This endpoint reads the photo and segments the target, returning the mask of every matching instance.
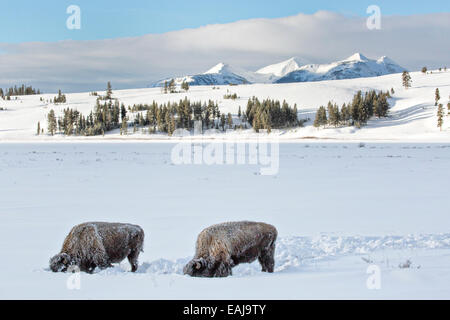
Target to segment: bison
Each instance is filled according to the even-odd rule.
[[[197,240],[195,257],[185,266],[183,270],[185,274],[195,277],[225,277],[232,274],[232,268],[241,263],[250,263],[258,259],[263,271],[271,273],[274,271],[274,261],[275,243],[277,236],[277,231],[275,227],[269,224],[254,222],[244,221],[242,222],[230,222],[214,225],[203,230],[199,235]]]
[[[138,265],[138,256],[143,249],[144,235],[142,228],[136,225],[117,223],[95,222],[89,222],[78,225],[73,228],[65,239],[60,253],[50,259],[50,269],[54,272],[66,272],[71,267],[77,267],[82,271],[92,273],[96,267],[104,269],[112,266],[112,263],[118,263],[127,257],[132,268],[131,272],[136,272]]]

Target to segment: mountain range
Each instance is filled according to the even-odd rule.
[[[402,72],[406,70],[385,55],[377,60],[373,60],[369,59],[360,53],[356,53],[346,59],[326,64],[310,64],[300,63],[298,58],[294,58],[278,63],[264,67],[254,72],[232,66],[224,63],[220,63],[204,73],[166,79],[156,82],[151,86],[156,87],[163,86],[165,81],[175,80],[176,84],[180,84],[184,81],[188,82],[191,86],[206,85],[219,85],[240,84],[263,83],[287,83],[332,80],[368,77],[373,77]]]

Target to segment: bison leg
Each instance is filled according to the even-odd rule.
[[[260,264],[262,268],[262,272],[267,272],[272,273],[274,270],[275,260],[274,262],[275,244],[273,241],[270,246],[266,249],[263,250],[258,258]]]
[[[138,267],[138,261],[139,251],[137,250],[132,250],[128,257],[127,257],[132,269],[131,270],[132,272],[136,272]]]

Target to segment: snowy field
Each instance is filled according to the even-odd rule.
[[[187,97],[192,101],[206,102],[210,99],[217,102],[222,113],[232,113],[236,119],[239,107],[245,111],[248,99],[255,96],[261,100],[267,98],[285,100],[292,105],[297,103],[300,119],[311,119],[304,127],[291,130],[275,130],[264,138],[294,141],[301,139],[323,139],[343,141],[371,141],[384,142],[388,141],[431,142],[450,142],[450,116],[445,116],[442,132],[437,126],[437,109],[434,105],[435,89],[439,88],[442,103],[447,114],[447,105],[450,93],[450,71],[441,72],[434,70],[432,74],[423,74],[419,72],[411,72],[412,88],[406,90],[402,87],[401,74],[394,74],[379,77],[299,83],[277,84],[261,84],[230,86],[218,86],[214,91],[211,86],[192,86],[188,93],[162,94],[160,88],[125,90],[113,90],[113,96],[127,106],[142,103],[150,104],[154,101],[161,103],[178,101]],[[67,104],[56,105],[40,101],[41,96],[45,101],[55,98],[56,93],[31,96],[23,96],[11,101],[0,101],[0,107],[8,109],[0,112],[0,141],[13,141],[20,142],[83,140],[99,141],[112,140],[167,140],[167,135],[153,135],[138,133],[121,136],[118,130],[107,134],[103,137],[70,137],[41,135],[36,137],[37,122],[47,131],[47,115],[51,109],[55,110],[57,117],[62,115],[62,110],[69,107],[76,109],[86,115],[94,109],[96,97],[85,93],[67,93]],[[341,105],[350,102],[354,94],[359,90],[365,92],[373,89],[386,91],[392,88],[396,91],[389,101],[391,106],[389,118],[369,120],[368,125],[359,130],[353,127],[318,129],[312,126],[316,110],[322,105],[326,105],[331,100]],[[215,135],[217,139],[251,139],[257,136],[252,129]],[[223,99],[226,93],[236,93],[240,98],[236,100]]]
[[[303,128],[256,134],[249,130],[217,134],[202,142],[206,143],[264,141],[279,142],[279,165],[275,175],[261,176],[260,166],[247,163],[240,165],[174,165],[171,153],[179,138],[138,133],[121,136],[118,131],[95,137],[36,136],[37,121],[45,130],[47,113],[54,108],[58,117],[65,107],[75,108],[87,115],[94,108],[96,98],[86,93],[67,93],[67,104],[57,105],[41,102],[57,95],[23,96],[11,101],[0,101],[0,140],[0,298],[57,299],[316,299],[354,298],[359,299],[450,299],[450,217],[448,206],[450,183],[450,116],[445,116],[443,130],[438,130],[434,94],[438,87],[445,110],[450,92],[450,71],[430,74],[411,72],[413,87],[407,90],[401,88],[401,74],[371,78],[303,83],[220,86],[218,90],[208,86],[192,87],[188,93],[164,95],[158,88],[113,91],[113,96],[126,105],[142,103],[177,101],[186,96],[193,101],[217,100],[222,113],[237,113],[239,105],[244,111],[249,97],[280,99],[298,105],[300,119],[312,118]],[[275,274],[261,273],[258,263],[240,265],[233,270],[233,276],[223,279],[190,278],[182,274],[183,265],[193,256],[196,237],[202,229],[216,223],[242,220],[264,221],[278,228]],[[141,225],[147,235],[137,274],[132,274],[127,261],[91,275],[80,274],[80,290],[68,290],[69,275],[49,272],[48,259],[60,251],[64,238],[73,226],[86,221],[126,222]],[[373,119],[363,128],[313,128],[312,123],[316,109],[331,100],[339,104],[350,101],[357,90],[387,90],[394,88],[389,118]],[[374,267],[378,269],[380,289],[370,290],[366,284]],[[237,92],[238,100],[223,100],[223,94]]]
[[[175,144],[118,142],[100,143],[35,143],[0,143],[0,299],[7,299],[121,299],[331,299],[335,298],[378,299],[450,299],[450,215],[448,209],[450,170],[450,143],[329,143],[309,142],[280,144],[279,174],[271,176],[260,175],[258,165],[173,165],[170,154]],[[248,219],[270,223],[277,227],[279,234],[276,250],[276,268],[273,274],[260,273],[258,263],[237,266],[233,271],[233,276],[221,279],[192,278],[182,275],[182,266],[193,256],[196,236],[203,228],[215,223]],[[80,290],[69,290],[66,285],[69,275],[49,272],[48,259],[60,250],[64,238],[73,226],[86,221],[128,222],[141,225],[146,233],[144,251],[140,256],[138,273],[132,274],[127,261],[91,275],[80,274]],[[380,270],[380,290],[369,290],[366,284],[368,277],[367,268],[375,264]],[[24,127],[16,127],[15,139],[38,140]],[[30,125],[47,111],[29,107]],[[1,138],[14,141],[6,123],[1,120]],[[433,87],[427,89],[429,100],[433,98]],[[346,101],[353,93],[349,89]],[[405,122],[398,127],[412,125]],[[143,93],[137,89],[136,97]]]

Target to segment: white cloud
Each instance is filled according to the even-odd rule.
[[[418,69],[425,65],[432,67],[443,66],[448,63],[450,45],[447,39],[450,32],[450,13],[407,16],[382,16],[382,30],[367,30],[365,18],[345,16],[329,12],[320,11],[312,15],[301,14],[285,18],[271,19],[254,19],[219,25],[211,25],[156,35],[152,34],[140,37],[90,41],[63,41],[50,43],[36,42],[16,44],[0,43],[0,87],[26,82],[47,91],[61,88],[66,91],[102,89],[110,79],[116,88],[143,87],[164,77],[204,72],[221,60],[237,66],[255,70],[265,65],[278,62],[292,56],[302,57],[306,60],[321,63],[342,59],[358,51],[372,58],[386,55],[408,69]]]

